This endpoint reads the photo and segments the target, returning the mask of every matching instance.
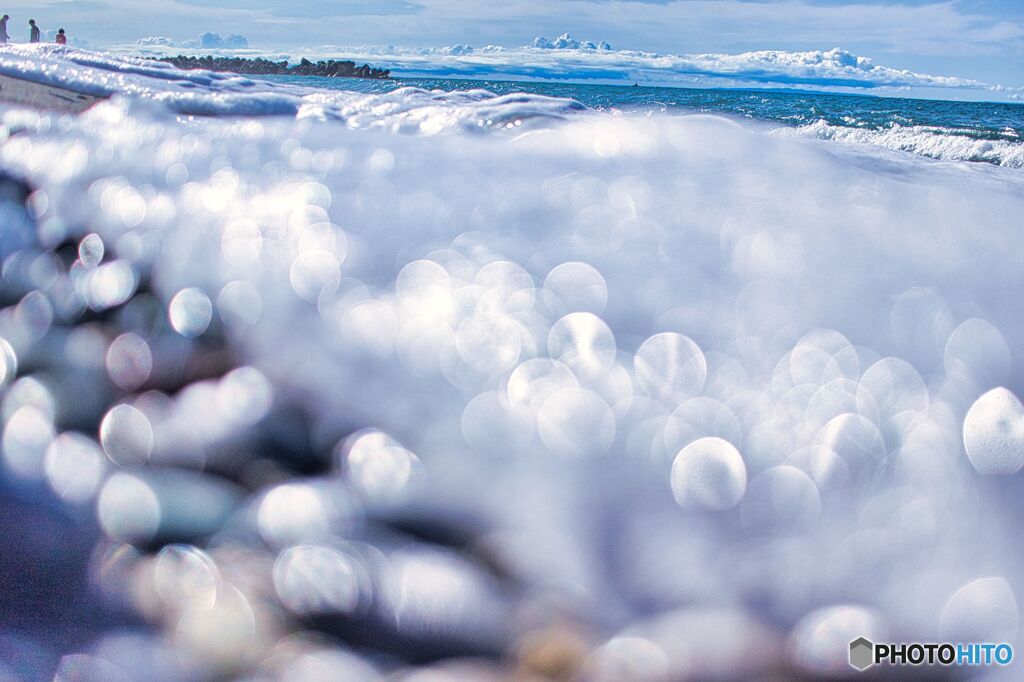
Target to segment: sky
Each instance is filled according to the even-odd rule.
[[[285,50],[326,45],[392,45],[408,47],[433,47],[457,44],[523,46],[537,36],[553,37],[569,31],[581,39],[610,42],[616,49],[646,50],[669,54],[731,53],[770,49],[791,51],[824,50],[839,47],[889,67],[936,75],[947,75],[1016,87],[1024,86],[1024,0],[418,0],[114,0],[13,0],[3,10],[12,16],[8,29],[15,40],[23,40],[30,15],[45,29],[65,27],[69,34],[97,46],[128,44],[147,36],[166,36],[180,43],[207,31],[244,35],[254,47]]]

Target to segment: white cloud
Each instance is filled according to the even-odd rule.
[[[140,47],[173,47],[177,45],[171,38],[160,36],[150,36],[140,39],[135,43]]]
[[[691,53],[749,52],[768,48],[789,51],[826,50],[837,44],[858,53],[884,56],[887,63],[1024,84],[1019,74],[1024,73],[1024,12],[998,12],[987,3],[950,0],[927,2],[859,0],[670,0],[661,3],[636,0],[389,0],[385,2],[325,3],[320,0],[149,0],[141,6],[132,0],[13,0],[12,17],[32,12],[45,28],[59,21],[75,34],[105,45],[132,43],[159,27],[161,33],[179,42],[193,37],[196,23],[221,34],[243,33],[255,44],[284,50],[321,45],[388,44],[410,46],[473,44],[521,45],[535,35],[553,36],[567,29],[581,36],[599,36],[615,46],[672,54]]]
[[[529,45],[519,47],[455,45],[440,47],[406,48],[391,46],[324,46],[294,50],[202,48],[194,41],[175,47],[155,44],[118,47],[113,52],[151,56],[185,54],[260,57],[274,61],[345,59],[389,69],[394,76],[412,78],[461,78],[485,80],[534,80],[615,83],[693,87],[780,88],[989,101],[1016,101],[1024,98],[1024,88],[961,77],[895,68],[841,48],[802,51],[764,50],[736,53],[669,54],[631,50],[614,50],[604,41],[580,40],[568,33],[556,39],[535,38]]]

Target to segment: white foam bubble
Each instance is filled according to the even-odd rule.
[[[637,381],[643,389],[656,398],[671,402],[675,402],[700,394],[707,376],[707,362],[699,346],[686,336],[676,333],[661,333],[647,339],[636,352],[634,363]]]
[[[743,435],[741,426],[733,411],[726,405],[712,398],[700,397],[686,401],[672,412],[665,423],[663,437],[665,450],[673,456],[681,449],[697,439],[705,437],[718,437],[737,445],[742,445]]]
[[[151,373],[153,364],[152,353],[148,344],[144,339],[136,334],[130,332],[120,336],[112,342],[107,352],[105,360],[108,373],[112,380],[118,387],[128,391],[133,390],[145,383]]]
[[[551,357],[566,365],[580,377],[589,377],[597,375],[609,368],[615,360],[617,347],[612,331],[602,319],[591,313],[571,313],[557,321],[551,328],[548,338],[548,351]]]
[[[367,606],[372,593],[372,586],[369,575],[359,558],[352,554],[330,547],[311,545],[303,545],[287,549],[278,556],[273,569],[273,581],[275,589],[285,606],[293,612],[301,615],[334,614],[356,615]]]
[[[795,626],[790,638],[790,648],[793,659],[802,668],[812,673],[825,674],[844,674],[851,670],[849,663],[849,644],[857,638],[864,637],[871,641],[880,641],[887,633],[879,613],[853,603],[822,608],[810,612]]]
[[[821,445],[835,453],[853,472],[864,467],[872,468],[882,464],[888,456],[885,443],[877,427],[871,422],[858,414],[846,413],[834,418],[824,425],[815,437],[815,444]]]
[[[1012,475],[1024,467],[1024,406],[1018,398],[1006,388],[999,387],[991,390],[977,399],[965,416],[963,427],[963,439],[968,457],[976,470],[983,474]]]
[[[599,315],[603,313],[607,302],[608,294],[606,281],[598,270],[589,264],[578,262],[567,262],[556,267],[549,272],[544,282],[545,303],[559,315],[575,312],[588,312]]]
[[[197,288],[186,288],[176,294],[169,305],[169,317],[172,327],[180,334],[188,338],[193,338],[199,336],[205,332],[212,318],[212,305],[209,299],[203,291]]]
[[[100,493],[97,505],[97,513],[100,524],[108,535],[114,538],[126,541],[145,542],[152,538],[159,530],[162,512],[159,500],[151,487],[138,477],[124,473],[116,473],[107,480]]]
[[[53,440],[47,449],[45,463],[45,470],[47,482],[56,495],[72,503],[83,503],[93,498],[108,467],[102,451],[93,440],[81,434],[68,432],[62,434]]]
[[[951,375],[959,374],[970,380],[978,389],[984,390],[1004,384],[1009,377],[1011,366],[1011,352],[1006,340],[997,328],[989,322],[978,318],[972,318],[965,321],[952,332],[946,344],[944,360],[947,373]]]
[[[697,440],[680,451],[672,464],[671,485],[675,499],[681,506],[689,508],[704,508],[719,511],[733,508],[743,496],[747,486],[747,472],[742,458],[734,446],[721,438],[710,437]]]
[[[940,623],[941,635],[945,641],[1007,643],[1015,640],[1019,624],[1019,613],[1014,591],[1003,577],[988,577],[975,580],[963,586],[950,596],[942,611]]]
[[[817,521],[821,510],[821,502],[818,489],[813,480],[804,472],[794,466],[782,465],[763,472],[752,479],[741,503],[741,517],[748,528],[761,529],[799,530]]]
[[[110,409],[101,422],[99,434],[103,449],[114,463],[124,466],[140,465],[146,462],[152,451],[154,439],[152,427],[148,418],[136,408],[126,404],[119,404]]]

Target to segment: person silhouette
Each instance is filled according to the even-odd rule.
[[[30,43],[40,43],[40,30],[36,24],[34,19],[29,19],[30,31]]]
[[[67,38],[65,33],[65,29],[60,28],[56,36],[55,40],[56,44],[63,45],[67,45]]]
[[[9,15],[5,14],[0,19],[0,44],[7,44],[10,38],[7,31],[7,23],[9,19]]]

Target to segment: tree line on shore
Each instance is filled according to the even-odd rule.
[[[157,60],[184,69],[203,69],[253,75],[302,75],[328,77],[383,79],[390,79],[390,70],[372,67],[367,64],[358,67],[353,61],[323,60],[314,63],[304,58],[297,64],[293,65],[286,61],[277,62],[258,57],[252,58],[203,56],[201,57],[181,55],[175,57],[164,57]]]

